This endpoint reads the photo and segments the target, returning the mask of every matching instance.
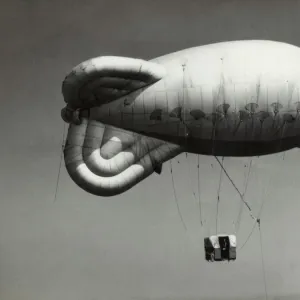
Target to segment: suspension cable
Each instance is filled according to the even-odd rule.
[[[239,249],[240,252],[246,245],[250,239],[253,234],[256,227],[260,222],[260,216],[262,212],[264,204],[264,201],[265,199],[262,200],[262,206],[261,204],[260,210],[258,214],[257,219],[254,223],[250,232],[247,237],[245,241]]]
[[[61,168],[63,157],[64,146],[65,140],[65,133],[66,125],[64,121],[63,124],[63,132],[61,145],[60,156],[59,164],[58,173],[56,184],[56,188],[54,197],[54,201],[52,202],[56,202],[58,189],[59,185],[60,174],[61,172]]]
[[[222,180],[223,168],[221,168],[220,172],[219,183],[217,193],[217,203],[216,220],[216,236],[218,233],[218,218],[219,210],[220,194]],[[224,155],[222,158],[222,165],[223,167],[224,159]]]
[[[248,173],[246,179],[244,190],[242,195],[244,200],[245,196],[248,186],[250,175],[251,171],[252,163],[253,158],[252,157],[249,164]],[[241,219],[243,209],[243,205],[240,205],[238,214],[235,229],[236,234],[239,231]]]
[[[248,208],[249,212],[251,218],[257,221],[257,218],[253,216],[251,207],[250,206],[243,198],[243,196],[231,178],[226,170],[223,166],[221,162],[220,161],[216,155],[215,157],[216,159],[219,164],[223,170],[227,177],[230,181],[233,186],[238,193],[242,201],[246,206]]]
[[[259,211],[257,217],[257,221],[254,223],[252,228],[245,241],[239,249],[240,252],[246,245],[250,239],[254,232],[254,230],[259,223],[260,221],[260,217],[262,213],[266,198],[266,191],[267,191],[269,186],[270,186],[271,179],[270,179],[267,188],[266,186],[263,194],[261,203]]]
[[[264,285],[265,297],[266,300],[268,299],[268,293],[267,288],[266,275],[265,264],[264,260],[263,247],[262,241],[261,224],[259,220],[258,225],[260,241],[261,257],[262,268],[263,276]]]
[[[177,206],[178,213],[180,217],[182,223],[185,230],[186,232],[187,230],[187,228],[182,215],[180,210],[179,203],[175,187],[174,179],[173,175],[172,164],[172,160],[170,160],[170,169],[171,173],[172,181],[173,188],[175,201]]]
[[[188,154],[186,151],[187,170],[189,178],[189,181],[190,189],[192,192],[194,199],[195,203],[197,203],[196,194],[193,187],[191,174],[189,166]]]
[[[200,158],[198,153],[197,169],[198,177],[198,204],[199,208],[200,222],[201,226],[203,226],[202,213],[201,203],[200,190],[200,169],[199,162]]]

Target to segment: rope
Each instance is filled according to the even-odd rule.
[[[251,207],[249,205],[243,198],[243,196],[239,190],[236,186],[235,184],[225,169],[222,164],[216,156],[215,157],[216,159],[219,164],[223,170],[227,177],[230,181],[233,186],[238,193],[243,203],[245,204],[249,211],[249,213],[252,219],[256,220],[257,222],[257,218],[253,216]]]
[[[246,240],[243,245],[239,248],[239,251],[241,251],[248,242],[249,241],[251,236],[252,236],[253,233],[255,228],[256,228],[257,222],[255,222],[252,228],[252,229],[249,234]]]
[[[187,231],[187,228],[182,215],[180,211],[179,203],[175,187],[174,179],[173,174],[172,166],[172,162],[170,159],[170,166],[172,181],[173,186],[174,196],[176,202],[178,213],[180,217],[182,223],[184,227],[185,231]]]
[[[254,230],[259,223],[260,221],[261,212],[262,213],[266,198],[266,192],[268,189],[266,186],[264,194],[262,198],[261,205],[258,213],[257,220],[253,225],[253,226],[245,241],[241,247],[240,246],[239,251],[241,251],[246,245],[250,239],[253,234]],[[270,185],[270,181],[272,180],[269,180],[268,188]]]
[[[223,168],[221,168],[219,180],[219,182],[217,194],[217,203],[216,220],[216,234],[218,234],[218,218],[219,210],[220,194],[222,180]],[[222,158],[222,167],[223,165],[224,159],[224,155]]]
[[[59,185],[60,174],[61,172],[61,168],[63,157],[64,144],[65,138],[65,128],[66,123],[64,121],[62,140],[60,155],[59,166],[57,179],[56,183],[56,187],[54,199],[54,202],[56,202],[58,189]]]
[[[193,190],[192,179],[191,174],[189,166],[188,155],[187,151],[186,153],[187,169],[188,174],[189,178],[189,181],[190,189],[192,192],[195,202],[196,204],[197,202],[196,195],[194,189]]]
[[[184,127],[184,134],[186,138],[186,130],[187,128],[185,124],[186,123],[185,120],[185,96],[184,98],[185,94],[184,88],[185,72],[185,64],[183,64],[182,67],[183,73],[182,84],[183,100],[183,118],[182,122],[185,126]]]
[[[264,285],[265,297],[266,300],[268,299],[267,283],[266,280],[266,273],[264,259],[263,251],[262,238],[261,228],[261,224],[259,221],[258,225],[260,240],[261,257],[262,268],[263,276]]]
[[[245,185],[243,194],[242,195],[244,200],[245,196],[248,186],[249,180],[251,171],[252,163],[253,158],[251,158],[250,162],[247,176]],[[235,232],[236,234],[239,231],[241,219],[243,209],[243,205],[241,205],[239,209],[238,215],[236,223]]]
[[[197,165],[198,173],[197,171],[198,175],[198,202],[199,208],[200,222],[201,226],[203,226],[202,213],[201,203],[200,192],[200,176],[199,161],[200,157],[199,159],[199,153],[198,156],[198,160]]]

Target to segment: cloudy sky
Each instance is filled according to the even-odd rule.
[[[215,159],[200,156],[200,195],[205,226],[200,227],[197,187],[197,156],[184,154],[172,161],[173,173],[180,209],[188,230],[185,230],[178,214],[169,163],[165,164],[161,175],[153,175],[125,194],[105,199],[87,194],[73,183],[62,165],[57,198],[54,202],[63,130],[60,110],[63,106],[61,91],[61,81],[73,66],[88,58],[103,55],[120,55],[147,59],[185,48],[220,41],[242,39],[267,39],[283,41],[300,46],[300,1],[267,1],[133,0],[127,1],[105,0],[63,0],[2,0],[0,14],[1,56],[0,89],[0,132],[2,139],[0,150],[0,299],[7,300],[90,300],[145,299],[150,300],[242,299],[265,299],[259,231],[255,230],[245,247],[238,252],[238,261],[230,264],[209,264],[204,261],[203,237],[215,231],[217,187],[219,183],[220,169]],[[287,153],[252,159],[224,159],[225,166],[238,186],[242,191],[249,163],[252,165],[246,197],[256,215],[263,201],[262,222],[262,240],[267,290],[268,294],[283,299],[300,294],[300,258],[299,254],[300,237],[296,229],[300,227],[299,174],[299,150],[294,150]],[[240,201],[229,181],[223,176],[219,217],[220,231],[232,232],[241,206]],[[254,223],[244,208],[238,238],[239,246],[244,243]]]

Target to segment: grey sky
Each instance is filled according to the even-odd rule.
[[[256,296],[263,298],[264,291],[258,230],[256,230],[246,246],[238,254],[238,260],[231,264],[209,264],[204,261],[203,236],[215,230],[216,194],[220,170],[213,158],[201,157],[201,198],[207,222],[204,229],[200,227],[198,205],[192,191],[197,192],[197,156],[188,155],[188,165],[185,154],[173,160],[174,176],[180,207],[188,229],[185,233],[179,218],[173,192],[169,163],[165,164],[161,176],[154,175],[121,196],[103,199],[88,194],[76,187],[62,167],[57,202],[53,202],[58,169],[63,127],[60,113],[63,103],[61,92],[61,81],[73,66],[90,57],[110,54],[146,58],[150,58],[185,48],[212,42],[240,39],[268,39],[288,42],[300,46],[300,1],[213,1],[169,0],[99,1],[2,0],[0,15],[1,54],[0,91],[0,132],[2,139],[0,162],[0,186],[1,190],[0,213],[0,300],[70,300],[186,299],[249,299]],[[269,295],[283,296],[299,295],[300,261],[298,255],[300,239],[297,229],[300,225],[299,212],[299,150],[294,150],[285,154],[284,161],[281,154],[254,159],[247,195],[247,199],[257,214],[263,195],[266,199],[262,217],[263,246]],[[239,199],[228,180],[224,178],[221,192],[220,225],[225,232],[231,231],[240,206]],[[241,190],[243,186],[246,159],[225,159],[225,166]],[[244,208],[238,243],[243,243],[252,227],[253,222]]]

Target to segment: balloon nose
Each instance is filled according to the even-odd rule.
[[[68,123],[72,123],[77,125],[81,124],[80,115],[80,110],[75,110],[71,109],[67,106],[61,110],[61,116],[64,122]]]
[[[61,118],[62,118],[64,122],[69,123],[69,118],[67,116],[66,107],[62,108],[64,109],[61,109]]]

